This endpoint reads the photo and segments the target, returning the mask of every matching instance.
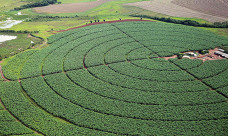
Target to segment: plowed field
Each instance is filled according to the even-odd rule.
[[[160,13],[172,16],[179,17],[195,18],[199,18],[204,19],[211,22],[218,22],[227,21],[228,19],[228,1],[226,0],[154,0],[150,1],[147,1],[132,3],[127,4],[127,5],[134,6]]]

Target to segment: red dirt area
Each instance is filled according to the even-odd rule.
[[[200,59],[204,61],[202,62],[209,60],[215,60],[224,59],[224,58],[218,55],[214,54],[215,51],[218,51],[218,48],[213,49],[209,50],[209,53],[204,55],[202,55],[195,57],[190,57],[190,59]]]
[[[91,23],[84,25],[72,28],[64,30],[56,31],[57,32],[61,32],[68,31],[74,29],[80,28],[88,26],[100,24],[111,23],[123,22],[136,21],[142,21],[153,22],[155,21],[146,20],[142,20],[132,19],[128,19],[126,20],[119,20],[111,21],[99,22]]]
[[[197,11],[207,14],[213,15],[216,16],[224,17],[228,18],[228,1],[226,0],[174,0],[171,2],[180,6],[184,7]]]
[[[209,50],[209,53],[204,55],[200,55],[195,57],[191,57],[188,59],[199,59],[203,60],[203,62],[207,61],[208,60],[217,60],[224,59],[224,58],[218,55],[214,54],[215,51],[218,51],[218,48],[213,49]],[[176,55],[168,57],[158,57],[161,58],[165,58],[163,59],[167,60],[171,58],[175,58],[178,56]],[[200,53],[198,51],[195,52]]]
[[[173,58],[176,58],[178,56],[176,55],[168,57],[158,57],[160,58],[164,58],[166,60]]]
[[[79,3],[63,4],[58,4],[52,5],[41,7],[34,8],[34,11],[38,13],[53,13],[51,14],[58,13],[70,13],[83,12],[96,7],[106,2],[112,1],[114,0],[96,0],[98,1],[88,2]]]

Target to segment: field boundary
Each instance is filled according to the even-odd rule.
[[[151,22],[155,22],[157,21],[146,20],[132,19],[127,19],[125,20],[119,20],[109,21],[99,22],[91,23],[84,25],[80,26],[67,29],[58,31],[54,31],[57,32],[63,32],[75,29],[89,26],[101,24],[111,23],[124,22],[128,22],[133,21],[131,22],[138,21],[144,21]]]

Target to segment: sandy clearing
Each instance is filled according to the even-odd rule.
[[[34,8],[34,11],[40,13],[69,13],[83,12],[96,7],[106,2],[112,1],[114,0],[96,0],[98,1],[88,2],[79,3],[65,4],[59,4],[51,5],[43,7],[40,7]]]
[[[174,0],[153,0],[149,1],[145,1],[133,3],[124,4],[127,5],[132,6],[136,6],[144,9],[159,13],[165,14],[171,16],[179,17],[194,18],[199,18],[204,19],[211,22],[220,22],[227,21],[228,19],[228,17],[221,17],[204,13],[200,12],[201,11],[196,11],[188,8],[177,5],[172,2]]]

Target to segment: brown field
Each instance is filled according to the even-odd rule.
[[[228,18],[228,0],[173,0],[172,3],[194,10],[198,11],[203,13],[212,15],[217,16]]]
[[[147,1],[132,3],[126,4],[130,6],[135,6],[148,10],[159,13],[165,14],[170,16],[179,17],[194,18],[198,18],[206,20],[212,22],[219,22],[228,21],[228,1],[226,0],[150,0],[152,1]]]
[[[51,14],[58,13],[70,13],[83,12],[96,7],[106,2],[111,1],[113,0],[96,0],[98,1],[88,2],[79,3],[65,4],[59,4],[51,5],[43,7],[40,7],[34,8],[34,11],[40,13],[53,13]]]

